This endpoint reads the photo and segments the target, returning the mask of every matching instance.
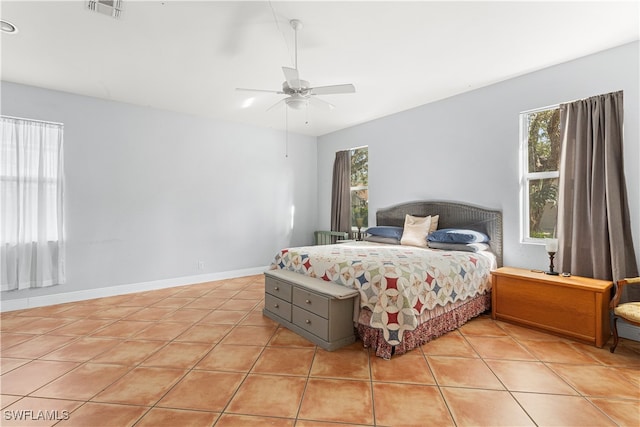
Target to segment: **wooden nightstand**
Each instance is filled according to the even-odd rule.
[[[566,277],[547,275],[541,272],[509,267],[504,267],[492,272],[492,318],[526,326],[583,341],[601,348],[610,337],[609,305],[612,282],[575,276]]]

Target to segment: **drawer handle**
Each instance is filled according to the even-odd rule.
[[[275,291],[279,291],[279,287],[277,286],[275,286],[274,289]]]
[[[306,301],[305,299],[305,303],[307,304],[311,304],[311,301],[307,299]]]
[[[274,307],[274,308],[278,309],[276,308],[279,308],[279,304],[275,304]]]
[[[307,324],[311,324],[311,321],[308,319],[306,319],[305,322]]]

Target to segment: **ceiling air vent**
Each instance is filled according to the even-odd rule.
[[[121,16],[123,0],[90,0],[86,3],[89,10],[115,18],[119,18]]]

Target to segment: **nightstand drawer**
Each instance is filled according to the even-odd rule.
[[[291,284],[284,282],[270,276],[266,276],[265,281],[265,292],[269,294],[273,295],[283,300],[290,302],[292,295],[292,288]]]
[[[324,318],[328,318],[329,308],[329,298],[298,288],[293,288],[293,304]]]
[[[328,320],[322,317],[318,316],[299,307],[293,305],[292,312],[292,323],[297,326],[315,335],[324,340],[328,340],[329,338]]]
[[[292,316],[291,305],[290,303],[268,294],[265,294],[265,310],[275,314],[291,323]]]

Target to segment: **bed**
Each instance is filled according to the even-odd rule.
[[[487,250],[472,251],[434,249],[402,245],[395,245],[373,242],[349,242],[323,246],[313,246],[281,249],[276,255],[270,268],[291,271],[317,280],[319,284],[329,282],[359,290],[359,297],[354,316],[356,330],[365,347],[373,348],[377,356],[388,359],[394,354],[402,354],[459,327],[490,308],[491,298],[491,270],[502,266],[502,215],[500,211],[458,202],[438,201],[416,201],[381,209],[376,212],[376,227],[405,227],[406,215],[423,218],[438,216],[438,230],[472,230],[488,237],[483,244]]]

